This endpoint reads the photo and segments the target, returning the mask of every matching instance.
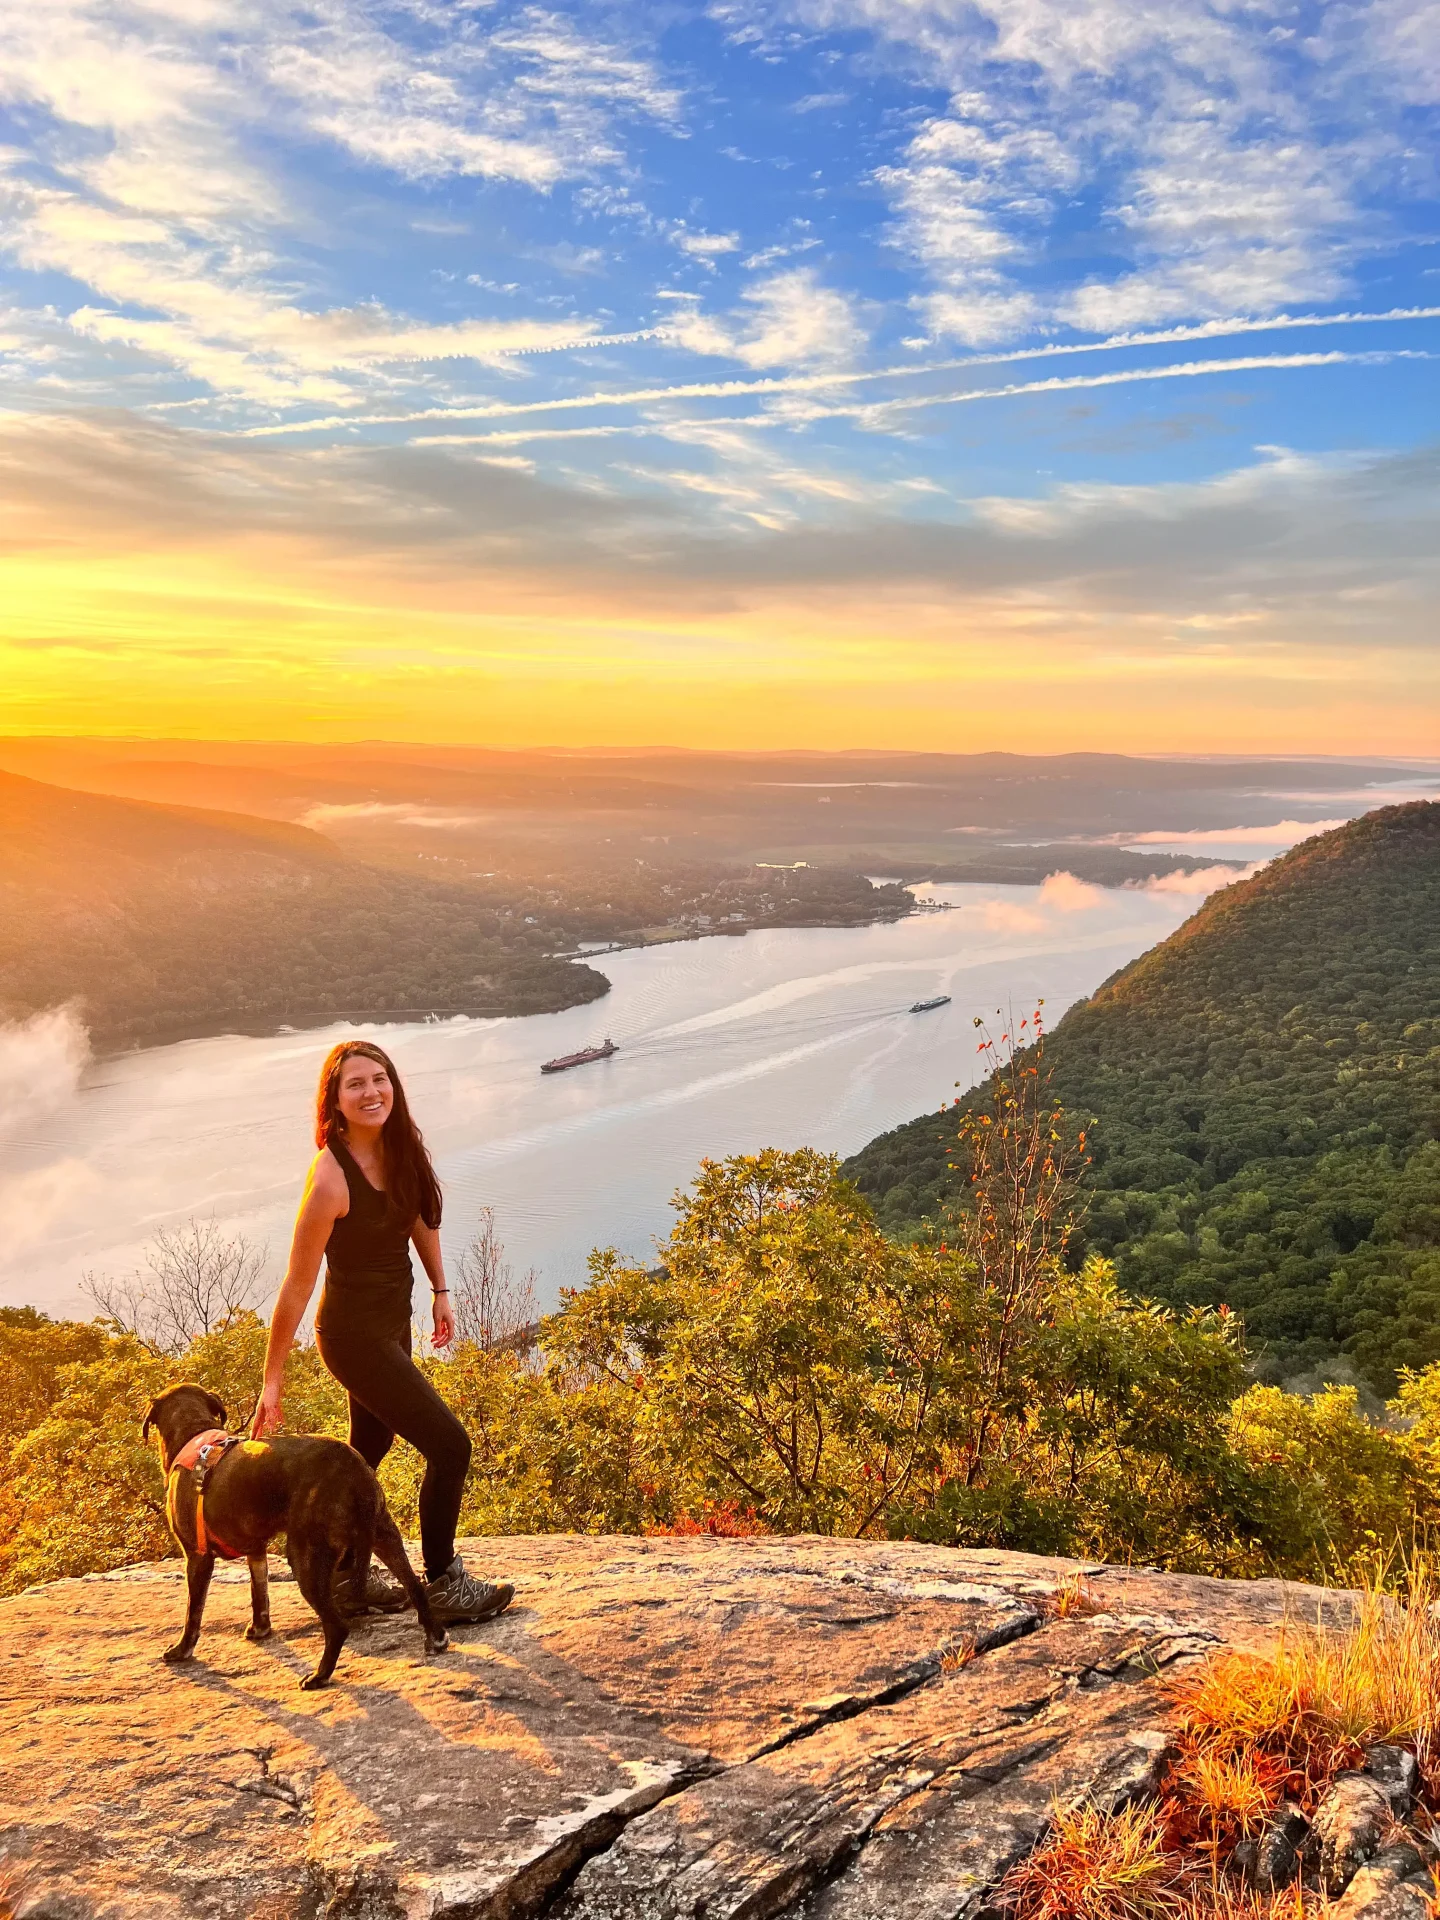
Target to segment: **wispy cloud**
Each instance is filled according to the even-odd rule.
[[[327,0],[306,9],[283,0],[155,6],[144,0],[57,0],[50,7],[10,9],[0,21],[0,94],[38,115],[31,147],[11,147],[3,170],[10,256],[31,273],[61,276],[89,291],[69,312],[74,334],[105,349],[129,349],[232,398],[263,404],[337,404],[398,383],[403,366],[459,357],[494,365],[513,353],[616,337],[616,329],[584,318],[415,322],[372,298],[341,304],[297,296],[295,241],[316,225],[311,189],[279,165],[286,141],[331,142],[354,160],[399,180],[426,182],[472,176],[549,192],[561,181],[595,178],[624,164],[621,128],[638,120],[677,125],[681,97],[642,56],[536,8],[493,26],[471,8],[383,7],[360,0]]]
[[[671,235],[672,243],[683,253],[706,264],[713,264],[717,257],[738,251],[741,243],[738,232],[716,233],[692,229],[682,223],[673,230]]]
[[[801,266],[761,279],[745,289],[741,308],[727,316],[715,316],[698,309],[686,312],[666,330],[671,340],[695,353],[738,360],[750,366],[843,366],[853,361],[867,339],[850,297],[824,284],[817,270]]]
[[[6,1088],[6,1099],[0,1115],[0,1136],[17,1134],[74,1100],[91,1056],[88,1034],[74,1007],[56,1008],[25,1021],[0,1023],[0,1069]]]
[[[471,175],[516,180],[540,190],[617,165],[624,156],[614,137],[618,119],[628,115],[675,122],[680,110],[680,93],[660,79],[652,63],[578,29],[574,21],[535,7],[499,30],[484,31],[477,9],[456,9],[454,27],[426,33],[418,45],[376,26],[365,8],[331,2],[309,26],[297,9],[283,34],[269,37],[260,55],[274,93],[294,102],[310,128],[332,139],[361,160],[418,181]],[[438,27],[446,18],[437,9],[430,19]]]
[[[1185,900],[1199,900],[1224,887],[1252,877],[1265,862],[1255,862],[1240,869],[1228,866],[1213,866],[1150,876],[1145,881],[1126,883],[1137,889],[1153,894],[1175,896]]]
[[[1344,296],[1355,268],[1389,231],[1386,187],[1405,173],[1411,151],[1399,108],[1423,71],[1434,71],[1433,34],[1419,0],[1379,0],[1342,10],[1351,25],[1305,34],[1266,14],[1219,7],[1154,8],[1126,0],[982,0],[961,9],[937,0],[779,0],[774,6],[727,7],[724,16],[871,33],[900,73],[954,89],[947,112],[927,119],[901,156],[874,176],[896,208],[896,238],[927,269],[933,288],[916,300],[932,332],[977,341],[1003,338],[1049,320],[1098,331]],[[1099,198],[1114,249],[1129,256],[1123,269],[1075,280],[1032,273],[1076,191]],[[1404,45],[1412,63],[1408,76],[1392,49]],[[1377,61],[1375,41],[1393,51]]]
[[[1040,905],[1065,913],[1092,911],[1104,905],[1105,897],[1101,889],[1083,881],[1069,871],[1061,870],[1048,875],[1042,883],[1038,899]]]

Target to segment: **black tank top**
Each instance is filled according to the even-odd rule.
[[[349,1195],[349,1212],[336,1220],[326,1245],[327,1286],[345,1294],[353,1288],[372,1296],[379,1291],[403,1292],[407,1310],[414,1277],[410,1254],[410,1232],[414,1222],[402,1219],[391,1205],[388,1195],[372,1186],[344,1144],[336,1139],[330,1147],[345,1176]]]

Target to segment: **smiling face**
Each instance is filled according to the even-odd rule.
[[[393,1085],[385,1065],[364,1055],[351,1055],[340,1066],[336,1105],[350,1131],[379,1130],[390,1116],[394,1102]]]

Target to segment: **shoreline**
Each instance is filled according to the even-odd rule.
[[[222,1021],[174,1023],[120,1045],[92,1042],[94,1064],[186,1042],[227,1037],[270,1039],[319,1030],[331,1025],[442,1024],[455,1019],[496,1020],[541,1017],[600,1002],[610,993],[612,982],[592,963],[606,954],[633,951],[712,938],[730,938],[773,929],[831,931],[852,930],[866,926],[895,924],[925,909],[919,903],[900,913],[886,912],[853,919],[767,921],[698,928],[636,929],[638,937],[620,938],[598,951],[557,953],[547,956],[577,973],[583,972],[603,982],[600,991],[540,1006],[510,1005],[451,1007],[376,1008],[361,1012],[348,1007],[314,1012],[263,1015]]]
[[[897,924],[902,920],[948,910],[951,906],[916,900],[912,892],[910,907],[900,911],[881,911],[852,918],[778,919],[700,926],[638,928],[600,948],[552,953],[545,957],[601,983],[598,991],[541,1004],[498,1003],[492,1006],[377,1007],[358,1011],[348,1008],[265,1014],[223,1020],[168,1023],[133,1039],[110,1044],[92,1036],[93,1062],[98,1063],[187,1042],[232,1036],[251,1039],[271,1039],[348,1023],[360,1026],[431,1023],[440,1025],[452,1020],[512,1020],[556,1014],[603,1000],[611,990],[611,980],[593,963],[607,955],[716,938],[731,939],[770,930],[846,931],[868,926]],[[1037,885],[1033,877],[1021,878],[971,870],[942,878],[912,873],[889,881],[908,890],[919,885]],[[1169,856],[1154,860],[1168,870],[1235,864],[1229,861]],[[1106,891],[1124,892],[1136,886],[1132,878],[1088,881]]]

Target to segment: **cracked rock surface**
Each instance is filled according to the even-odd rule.
[[[175,1561],[36,1588],[0,1604],[0,1847],[18,1920],[621,1920],[764,1920],[953,1920],[982,1911],[987,1890],[1038,1839],[1056,1799],[1120,1803],[1152,1784],[1166,1747],[1164,1669],[1220,1645],[1267,1646],[1288,1617],[1311,1621],[1338,1597],[1275,1582],[1232,1583],[995,1552],[817,1539],[651,1539],[550,1536],[462,1543],[472,1567],[516,1582],[517,1602],[499,1621],[454,1630],[452,1651],[428,1661],[413,1617],[397,1615],[357,1622],[330,1690],[302,1694],[319,1627],[279,1562],[272,1568],[273,1639],[250,1643],[244,1568],[217,1571],[195,1664],[167,1669],[159,1659],[184,1612],[183,1569]],[[1080,1574],[1089,1584],[1085,1616],[1057,1617],[1057,1597]]]

